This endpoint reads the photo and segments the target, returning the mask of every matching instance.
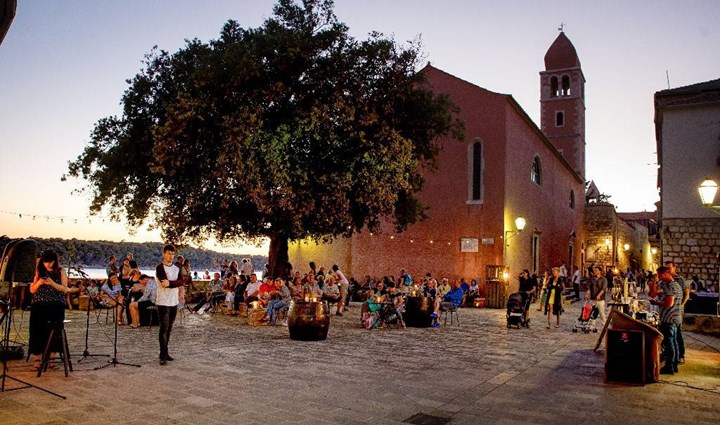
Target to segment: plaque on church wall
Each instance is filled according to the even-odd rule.
[[[481,243],[484,245],[494,245],[494,238],[482,238],[482,239]]]
[[[478,252],[478,246],[479,240],[476,238],[461,238],[461,252]]]

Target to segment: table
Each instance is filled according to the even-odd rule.
[[[406,308],[404,320],[406,326],[415,327],[430,327],[432,322],[430,315],[434,309],[434,305],[433,298],[422,296],[408,296],[406,300]]]

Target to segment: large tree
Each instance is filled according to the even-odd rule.
[[[389,218],[399,232],[423,217],[425,208],[415,195],[423,186],[422,171],[435,168],[439,137],[453,132],[458,137],[462,126],[454,117],[454,107],[447,97],[431,92],[418,69],[421,49],[417,42],[400,47],[393,39],[374,32],[365,41],[350,37],[347,27],[336,19],[331,0],[280,0],[271,16],[260,28],[244,29],[232,20],[225,24],[218,39],[205,43],[193,39],[174,54],[154,48],[145,58],[144,69],[132,79],[122,99],[123,115],[104,118],[96,123],[83,153],[69,165],[68,175],[85,179],[92,196],[91,212],[96,213],[106,208],[115,219],[125,218],[132,228],[147,223],[160,229],[167,240],[200,242],[211,235],[222,241],[270,239],[270,264],[275,274],[287,263],[287,242],[310,237],[323,242],[367,228],[373,230]]]

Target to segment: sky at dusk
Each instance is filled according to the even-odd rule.
[[[720,78],[720,1],[587,1],[445,0],[336,0],[335,13],[358,39],[377,29],[401,42],[421,37],[426,60],[444,71],[492,91],[512,95],[535,122],[539,123],[539,72],[544,69],[543,55],[557,36],[560,23],[577,50],[586,80],[586,180],[593,180],[621,211],[653,211],[657,200],[653,94],[669,87],[677,87]],[[140,230],[132,236],[123,224],[112,224],[100,217],[88,217],[89,197],[72,193],[83,181],[60,182],[69,162],[82,152],[94,123],[103,117],[120,114],[120,99],[127,86],[126,81],[141,70],[143,56],[155,45],[172,53],[184,45],[184,39],[214,40],[227,19],[236,19],[244,28],[257,27],[272,14],[272,0],[152,0],[35,0],[18,2],[17,14],[0,48],[0,235],[114,240],[161,241],[158,233]],[[242,252],[268,253],[265,248],[251,250],[241,247]]]

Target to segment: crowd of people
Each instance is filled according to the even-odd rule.
[[[85,287],[71,285],[54,252],[46,251],[38,258],[35,278],[31,286],[30,352],[35,355],[35,364],[39,367],[40,357],[53,324],[62,323],[65,309],[71,305],[71,297],[84,292],[89,302],[97,307],[114,309],[116,323],[134,328],[151,323],[153,319],[150,310],[156,309],[159,324],[160,362],[164,364],[173,359],[168,350],[168,343],[178,307],[200,314],[223,310],[225,314],[234,315],[261,310],[265,314],[260,320],[274,325],[287,309],[291,301],[325,301],[334,308],[334,315],[342,316],[351,301],[361,301],[361,324],[366,325],[367,316],[389,307],[402,318],[408,297],[429,297],[432,310],[428,313],[432,326],[439,326],[438,318],[441,312],[465,306],[481,306],[475,301],[484,296],[477,280],[434,278],[430,272],[415,280],[405,269],[401,269],[397,279],[391,275],[375,278],[367,275],[362,282],[349,278],[335,264],[327,270],[310,261],[307,271],[295,270],[288,264],[284,276],[271,277],[266,267],[260,280],[250,260],[224,261],[220,270],[212,275],[206,269],[202,286],[197,286],[197,273],[191,271],[190,261],[181,255],[175,256],[175,247],[168,245],[163,248],[163,262],[158,265],[153,277],[141,272],[132,254],[127,254],[120,264],[114,256],[109,258],[106,281],[99,287],[92,279]],[[665,365],[661,373],[677,373],[685,355],[682,327],[683,308],[691,291],[713,291],[695,277],[689,282],[678,274],[676,265],[670,260],[655,273],[643,271],[619,273],[612,269],[591,265],[584,274],[574,265],[569,273],[564,262],[539,275],[526,269],[518,275],[519,291],[525,306],[525,320],[529,322],[529,305],[534,302],[547,318],[546,327],[560,327],[564,301],[583,298],[595,306],[602,327],[607,319],[607,298],[614,287],[623,286],[629,296],[647,292],[650,303],[658,308],[663,341]],[[187,290],[201,294],[192,308],[186,301]]]

